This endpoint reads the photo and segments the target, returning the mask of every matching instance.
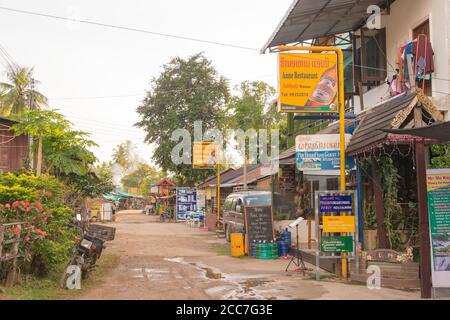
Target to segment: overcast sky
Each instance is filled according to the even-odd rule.
[[[74,24],[70,22],[0,10],[0,43],[20,66],[34,67],[34,77],[41,82],[37,88],[49,98],[51,107],[59,109],[78,128],[92,133],[92,138],[101,146],[94,151],[101,161],[109,161],[113,148],[119,143],[129,139],[138,145],[141,155],[146,161],[151,162],[152,148],[143,143],[144,132],[132,126],[140,119],[135,111],[149,86],[150,79],[159,75],[162,65],[175,56],[185,57],[203,51],[222,75],[229,79],[231,86],[245,80],[264,80],[272,85],[276,85],[276,56],[272,54],[261,55],[255,51],[229,48],[195,42],[83,24]],[[293,0],[160,0],[94,0],[65,1],[59,0],[0,0],[0,6],[92,21],[232,44],[259,49],[263,46],[276,27]],[[0,58],[0,79],[4,80],[5,62]]]

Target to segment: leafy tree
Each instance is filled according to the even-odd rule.
[[[36,174],[39,178],[42,170],[43,148],[43,142],[44,138],[54,138],[59,139],[65,135],[70,128],[71,123],[65,119],[65,117],[54,110],[46,110],[37,109],[33,110],[28,110],[19,116],[17,115],[13,117],[19,122],[13,125],[12,128],[16,135],[25,134],[29,134],[38,141],[37,156]]]
[[[436,169],[449,168],[450,168],[450,143],[449,143],[445,145],[433,145],[431,148],[432,158],[431,160],[432,168]]]
[[[112,184],[113,179],[112,166],[112,162],[102,162],[94,168],[94,171],[97,176],[101,179],[107,181],[111,181]]]
[[[15,114],[19,115],[29,109],[36,109],[47,105],[47,98],[33,88],[36,82],[33,78],[33,69],[16,66],[11,66],[7,72],[7,76],[9,83],[4,82],[0,83],[0,111],[3,116],[10,116],[11,114]]]
[[[71,174],[84,175],[91,171],[90,166],[97,160],[94,154],[88,149],[97,146],[97,144],[91,140],[88,139],[89,135],[87,132],[68,130],[61,135],[49,136],[43,140],[43,149],[44,167],[47,173],[52,173],[58,176]]]
[[[123,168],[125,172],[128,172],[137,166],[139,161],[139,155],[138,157],[136,146],[129,140],[128,140],[118,145],[113,151],[113,155],[112,156],[113,162],[119,164]]]
[[[163,66],[163,71],[158,78],[154,78],[151,83],[152,87],[143,102],[136,110],[142,119],[136,125],[144,129],[147,134],[145,139],[146,143],[153,143],[157,146],[152,159],[162,170],[171,172],[185,184],[192,184],[210,175],[212,171],[204,170],[194,170],[191,165],[177,165],[172,162],[171,151],[178,142],[171,141],[172,133],[177,129],[186,129],[193,136],[195,121],[202,121],[204,130],[218,127],[224,115],[223,107],[227,102],[229,95],[228,85],[226,79],[220,76],[209,60],[200,53],[186,59],[178,57],[174,58],[167,64]]]
[[[230,116],[225,119],[225,127],[236,130],[241,129],[244,131],[251,129],[257,130],[262,129],[270,130],[271,129],[280,129],[282,137],[283,135],[283,130],[286,126],[286,117],[277,111],[276,105],[274,102],[276,90],[265,82],[261,81],[252,81],[254,82],[244,81],[236,89],[239,94],[233,96],[227,106],[227,114]]]
[[[136,170],[127,175],[122,179],[122,183],[124,187],[135,188],[139,188],[142,193],[145,193],[146,189],[153,183],[158,182],[161,178],[161,174],[156,168],[152,167],[147,164],[141,163]]]
[[[244,81],[237,87],[238,95],[233,96],[227,106],[227,111],[230,116],[227,121],[227,126],[235,129],[239,128],[245,130],[253,128],[254,129],[270,129],[272,126],[280,121],[282,116],[279,113],[271,112],[272,108],[271,105],[274,99],[276,91],[273,87],[262,81],[252,81],[254,82]]]

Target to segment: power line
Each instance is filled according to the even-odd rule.
[[[88,100],[93,99],[91,100],[98,99],[107,99],[116,98],[135,97],[142,96],[142,94],[126,94],[122,95],[118,95],[102,96],[95,96],[77,97],[73,97],[53,98],[49,98],[49,100],[61,101],[64,100]]]
[[[77,22],[92,25],[122,30],[142,33],[165,37],[196,42],[209,44],[232,48],[246,50],[259,52],[258,49],[237,45],[227,43],[223,43],[215,41],[207,40],[196,38],[165,33],[158,32],[142,29],[130,27],[116,25],[103,23],[89,20],[79,20],[60,16],[54,15],[11,8],[5,7],[0,6],[0,9],[8,11],[17,13],[43,17],[73,22]]]
[[[15,65],[17,64],[15,62],[4,47],[0,44],[0,55],[11,69]]]

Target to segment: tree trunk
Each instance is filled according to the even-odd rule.
[[[374,192],[375,202],[375,210],[378,229],[378,245],[379,249],[384,249],[388,248],[387,236],[387,232],[385,222],[384,196],[383,193],[381,176],[380,171],[381,170],[378,163],[376,159],[372,158],[372,171]]]
[[[36,176],[39,177],[40,177],[42,169],[42,137],[39,137],[38,146],[37,164],[36,169]]]

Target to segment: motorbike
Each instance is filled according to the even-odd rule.
[[[99,238],[94,236],[88,232],[89,222],[86,220],[82,222],[81,215],[77,214],[77,221],[69,223],[69,227],[78,228],[78,240],[72,250],[72,257],[65,269],[60,282],[62,288],[67,288],[67,280],[72,276],[75,269],[81,272],[81,279],[85,279],[89,272],[93,271],[96,267],[96,261],[100,258],[102,251],[105,247],[105,240]]]

